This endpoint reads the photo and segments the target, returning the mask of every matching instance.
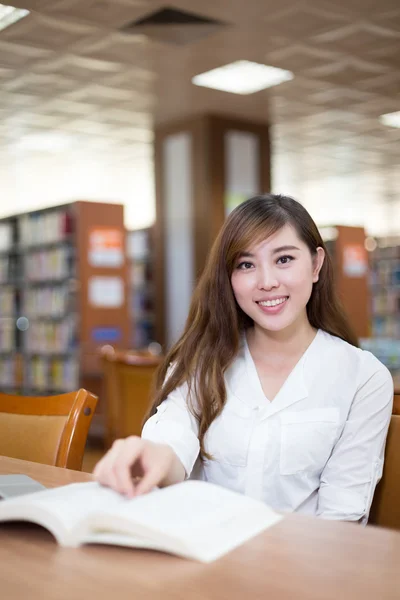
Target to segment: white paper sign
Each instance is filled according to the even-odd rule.
[[[124,301],[124,286],[123,281],[120,277],[98,276],[94,276],[89,279],[88,286],[88,294],[89,302],[93,307],[102,308],[118,308],[122,306]]]

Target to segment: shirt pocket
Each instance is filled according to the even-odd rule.
[[[213,421],[204,438],[204,445],[207,452],[211,455],[213,460],[219,463],[235,466],[246,466],[248,451],[253,423],[249,418],[238,414],[229,408],[224,408],[223,412]]]
[[[290,475],[300,472],[317,472],[322,471],[332,451],[337,435],[339,424],[339,410],[335,408],[324,408],[322,409],[313,409],[296,412],[286,412],[281,414],[281,439],[280,472],[284,475]]]

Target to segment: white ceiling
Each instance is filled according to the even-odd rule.
[[[317,0],[172,0],[166,3],[150,0],[12,0],[11,4],[33,11],[29,16],[0,32],[0,163],[7,164],[22,137],[51,131],[71,140],[70,152],[90,152],[131,163],[136,159],[151,160],[153,124],[205,110],[231,113],[273,123],[273,139],[275,184],[306,193],[321,178],[362,176],[364,189],[387,204],[399,207],[400,129],[384,127],[377,119],[381,113],[400,111],[400,0],[337,0],[333,2]],[[190,82],[193,75],[238,59],[254,60],[294,71],[294,81],[245,97],[194,87]],[[166,6],[188,11],[228,23],[209,35],[181,45],[157,41],[144,35],[135,36],[118,31],[122,26]],[[193,26],[193,37],[199,31]]]

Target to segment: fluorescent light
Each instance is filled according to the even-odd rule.
[[[240,60],[198,75],[192,78],[192,82],[196,85],[244,95],[254,93],[263,89],[278,85],[283,82],[291,80],[294,76],[292,72],[274,67],[245,60]]]
[[[3,4],[0,4],[0,30],[2,30],[14,23],[18,21],[28,15],[30,11]]]
[[[396,111],[398,112],[388,113],[380,116],[379,119],[381,123],[387,126],[395,127],[400,128],[400,111]]]

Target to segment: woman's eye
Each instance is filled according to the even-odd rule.
[[[253,267],[252,263],[248,262],[242,262],[238,264],[237,269],[242,270],[247,270]]]
[[[285,255],[286,256],[281,256],[277,261],[278,264],[286,264],[290,263],[293,259],[293,258],[294,257]]]

